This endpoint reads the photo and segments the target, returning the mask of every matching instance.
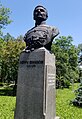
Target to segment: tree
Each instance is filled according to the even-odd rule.
[[[79,52],[82,51],[82,44],[79,44],[78,46]]]
[[[19,41],[15,40],[14,42],[11,38],[11,40],[6,41],[8,42],[4,41],[5,45],[2,50],[3,50],[3,53],[1,59],[1,74],[0,78],[1,76],[1,81],[9,83],[12,81],[16,81],[17,79],[17,77],[18,65],[20,52],[25,48],[25,43],[23,41]]]
[[[13,21],[11,21],[9,16],[11,12],[9,8],[7,8],[3,7],[1,3],[0,4],[0,38],[2,35],[2,29],[7,25],[11,23]]]
[[[4,50],[2,49],[4,49],[6,44],[5,43],[3,39],[1,37],[0,40],[0,82],[2,82],[2,77],[3,73],[2,75],[3,65],[3,58]]]
[[[6,41],[10,40],[15,40],[15,38],[8,33],[7,34],[3,36],[4,41],[8,42]]]
[[[55,54],[56,58],[56,75],[57,73],[56,78],[58,82],[59,80],[61,84],[59,85],[64,85],[62,86],[67,87],[67,83],[69,87],[69,84],[71,79],[77,80],[78,74],[77,63],[78,65],[77,60],[77,49],[72,43],[73,40],[71,36],[65,37],[66,36],[62,36],[57,39],[55,39],[55,43],[54,41],[52,47],[52,52]]]
[[[82,61],[82,44],[79,44],[78,47],[78,63]]]
[[[23,36],[21,35],[17,37],[17,41],[21,41],[19,40],[23,41]]]
[[[79,59],[78,66],[79,70],[79,74],[80,84],[78,89],[76,91],[75,89],[76,98],[72,101],[73,105],[82,107],[82,50],[80,48]]]

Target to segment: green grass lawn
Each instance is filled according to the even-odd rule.
[[[11,88],[6,87],[4,88],[5,87],[0,87],[0,119],[14,119],[14,111],[15,109],[16,97],[11,95],[14,94],[11,92],[13,92]]]
[[[69,89],[57,89],[56,92],[56,115],[60,117],[60,119],[82,119],[82,108],[79,108],[74,106],[70,104],[70,100],[73,100],[75,97],[74,93],[71,88]],[[75,84],[74,87],[74,89],[77,89],[78,85],[79,84]]]
[[[14,114],[15,104],[16,100],[15,102],[16,98],[15,97],[9,96],[0,96],[0,119],[14,119]]]
[[[73,100],[75,96],[73,90],[72,92],[72,88],[68,88],[70,89],[57,89],[56,92],[56,115],[60,117],[60,119],[82,119],[82,108],[79,108],[74,106],[70,104],[70,100]],[[8,93],[4,93],[1,89],[0,92],[1,90],[0,95],[0,119],[14,119],[14,114],[16,99],[16,97],[6,95],[4,95]],[[74,87],[74,89],[77,89],[78,84],[75,84]]]

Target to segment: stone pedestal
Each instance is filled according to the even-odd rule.
[[[25,51],[21,53],[20,57],[19,66],[18,76],[17,93],[16,104],[15,119],[54,119],[56,118],[56,114],[55,109],[56,109],[55,104],[55,70],[55,58],[53,54],[52,54],[44,48],[40,48],[40,49],[35,50],[31,52],[25,52]]]

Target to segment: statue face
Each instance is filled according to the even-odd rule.
[[[39,6],[35,8],[34,13],[34,20],[38,20],[45,21],[46,20],[48,16],[47,17],[47,13],[46,9],[40,6]]]

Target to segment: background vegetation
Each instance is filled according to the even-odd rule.
[[[56,75],[57,73],[56,78],[56,80],[58,85],[57,88],[62,87],[69,87],[71,80],[74,80],[76,83],[79,76],[78,74],[79,74],[77,66],[78,66],[78,54],[77,56],[78,52],[78,48],[77,48],[72,44],[73,38],[71,36],[65,37],[66,36],[62,36],[57,39],[55,39],[55,41],[52,46],[52,52],[55,54],[56,58]]]
[[[9,8],[6,8],[4,7],[0,4],[0,37],[0,82],[1,82],[0,84],[3,85],[2,83],[8,83],[10,85],[12,83],[16,85],[17,81],[17,76],[18,68],[19,58],[21,51],[25,48],[25,44],[23,40],[23,36],[21,34],[19,37],[15,38],[8,33],[6,35],[2,34],[2,29],[6,27],[6,25],[10,24],[12,21],[11,19],[10,21],[10,16],[11,12]],[[82,48],[82,44],[79,44],[78,47],[74,46],[72,43],[73,39],[72,36],[61,36],[58,38],[54,40],[52,47],[52,52],[56,57],[56,80],[57,88],[62,88],[64,87],[69,88],[72,79],[75,82],[77,82],[79,78],[78,61],[78,55]]]
[[[70,88],[72,80],[74,82],[78,82],[79,80],[80,73],[78,67],[79,62],[82,61],[82,57],[79,56],[80,52],[82,52],[82,44],[79,44],[78,47],[74,46],[72,43],[73,39],[72,36],[60,36],[59,38],[55,39],[55,40],[52,45],[52,52],[56,57],[56,88],[59,88],[57,89],[56,98],[56,110],[57,115],[61,117],[61,119],[81,119],[82,117],[82,112],[81,114],[82,108],[78,108],[73,106],[74,105],[70,105],[70,100],[73,99],[74,99],[74,93],[73,93],[71,88]],[[17,79],[18,66],[19,62],[19,58],[21,51],[25,48],[25,44],[23,40],[23,36],[21,34],[19,37],[15,38],[8,33],[5,36],[2,32],[2,29],[6,27],[5,26],[11,23],[12,21],[9,16],[10,16],[11,12],[9,8],[4,8],[0,3],[0,119],[13,119],[15,106],[16,99],[17,98],[13,96],[16,95],[16,91],[14,94],[14,90],[16,89]],[[77,86],[74,87],[77,88]]]

